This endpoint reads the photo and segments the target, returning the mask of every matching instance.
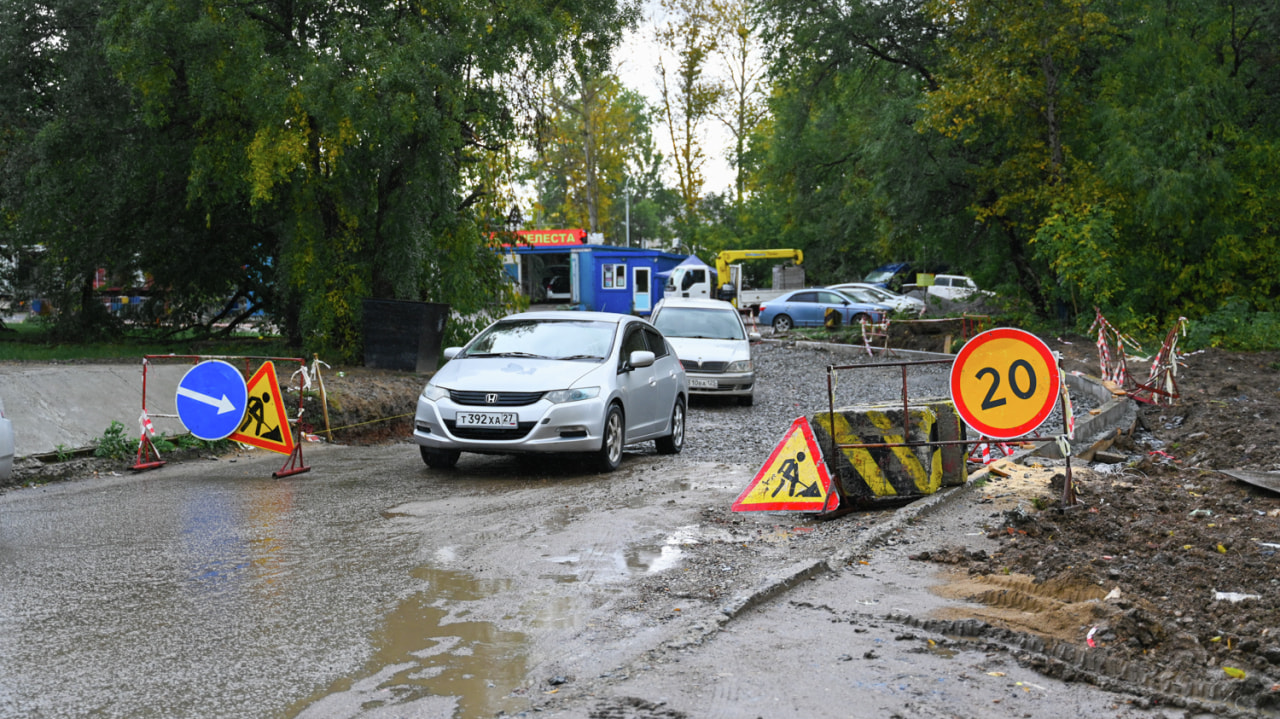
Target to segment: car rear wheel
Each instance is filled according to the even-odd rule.
[[[432,468],[441,469],[447,469],[455,466],[460,456],[460,451],[452,450],[444,450],[436,449],[420,446],[420,450],[422,458],[426,465]]]
[[[858,313],[853,315],[850,322],[851,325],[858,325],[865,322],[871,322],[870,316],[864,313]]]
[[[665,455],[676,454],[682,452],[685,430],[685,407],[682,399],[677,398],[673,410],[671,418],[671,433],[664,437],[657,438],[655,444],[657,452]]]
[[[789,331],[794,326],[791,318],[787,315],[783,314],[779,314],[774,319],[772,323],[773,329],[778,332],[782,332]]]
[[[597,466],[600,472],[612,472],[620,466],[625,442],[625,434],[622,409],[616,404],[611,404],[608,410],[603,427],[601,448],[597,452],[595,457]]]

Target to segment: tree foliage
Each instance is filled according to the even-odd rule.
[[[1086,325],[1095,305],[1133,327],[1161,327],[1181,315],[1274,311],[1277,300],[1277,175],[1280,8],[1259,0],[1151,4],[1137,0],[1058,0],[1012,5],[991,0],[911,0],[845,3],[762,0],[761,17],[771,52],[772,120],[754,140],[752,231],[806,249],[806,257],[821,258],[820,280],[846,279],[883,259],[945,264],[1028,300],[1046,317],[1073,310]]]
[[[153,276],[153,287],[198,312],[199,299],[245,297],[270,311],[295,342],[348,361],[358,356],[361,343],[361,297],[446,301],[462,314],[480,311],[508,292],[497,256],[488,247],[489,231],[511,204],[512,144],[528,127],[521,92],[566,54],[588,64],[605,58],[634,9],[608,0],[537,1],[497,7],[463,2],[278,0],[55,0],[24,16],[17,0],[6,0],[5,12],[23,21],[4,29],[5,49],[32,69],[18,84],[31,100],[5,114],[5,235],[11,239],[47,238],[68,284],[97,267],[141,268]],[[69,207],[84,217],[66,217]]]
[[[702,225],[699,207],[704,188],[707,156],[704,144],[706,125],[723,93],[722,84],[708,76],[709,63],[718,46],[711,9],[696,0],[662,0],[662,6],[670,18],[657,30],[657,40],[670,57],[660,59],[658,68],[661,86],[661,109],[669,137],[681,208],[677,223],[678,231],[686,245],[697,246]]]
[[[548,227],[582,227],[605,234],[606,240],[615,244],[625,244],[628,191],[639,215],[639,205],[647,201],[661,160],[654,147],[651,131],[651,110],[641,95],[624,87],[616,74],[607,73],[592,77],[572,76],[563,87],[553,86],[548,90],[546,118],[538,139],[536,158],[525,171],[537,190],[541,224]],[[655,228],[637,226],[632,238],[637,241],[650,236]]]

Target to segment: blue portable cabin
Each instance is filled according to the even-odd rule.
[[[666,274],[686,257],[651,249],[584,243],[582,230],[561,231],[566,241],[532,243],[538,239],[531,230],[527,243],[508,248],[508,271],[520,280],[520,286],[535,302],[539,300],[538,271],[527,271],[524,260],[536,258],[538,267],[568,266],[570,297],[562,302],[577,309],[614,312],[625,314],[648,315],[662,295]]]

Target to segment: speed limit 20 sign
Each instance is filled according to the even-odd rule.
[[[1058,397],[1061,378],[1056,359],[1047,345],[1037,337],[1025,331],[1011,328],[998,328],[978,334],[965,344],[953,363],[950,377],[951,397],[960,416],[974,430],[992,439],[1012,439],[1030,433],[1049,416]]]

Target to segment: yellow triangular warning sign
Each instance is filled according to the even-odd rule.
[[[248,397],[244,418],[239,428],[228,439],[284,454],[291,454],[295,445],[282,401],[274,366],[271,361],[266,361],[247,383]]]
[[[796,419],[750,484],[733,504],[732,511],[798,511],[817,512],[833,510],[839,506],[839,496],[832,491],[832,484],[826,465],[807,418],[801,417]]]

